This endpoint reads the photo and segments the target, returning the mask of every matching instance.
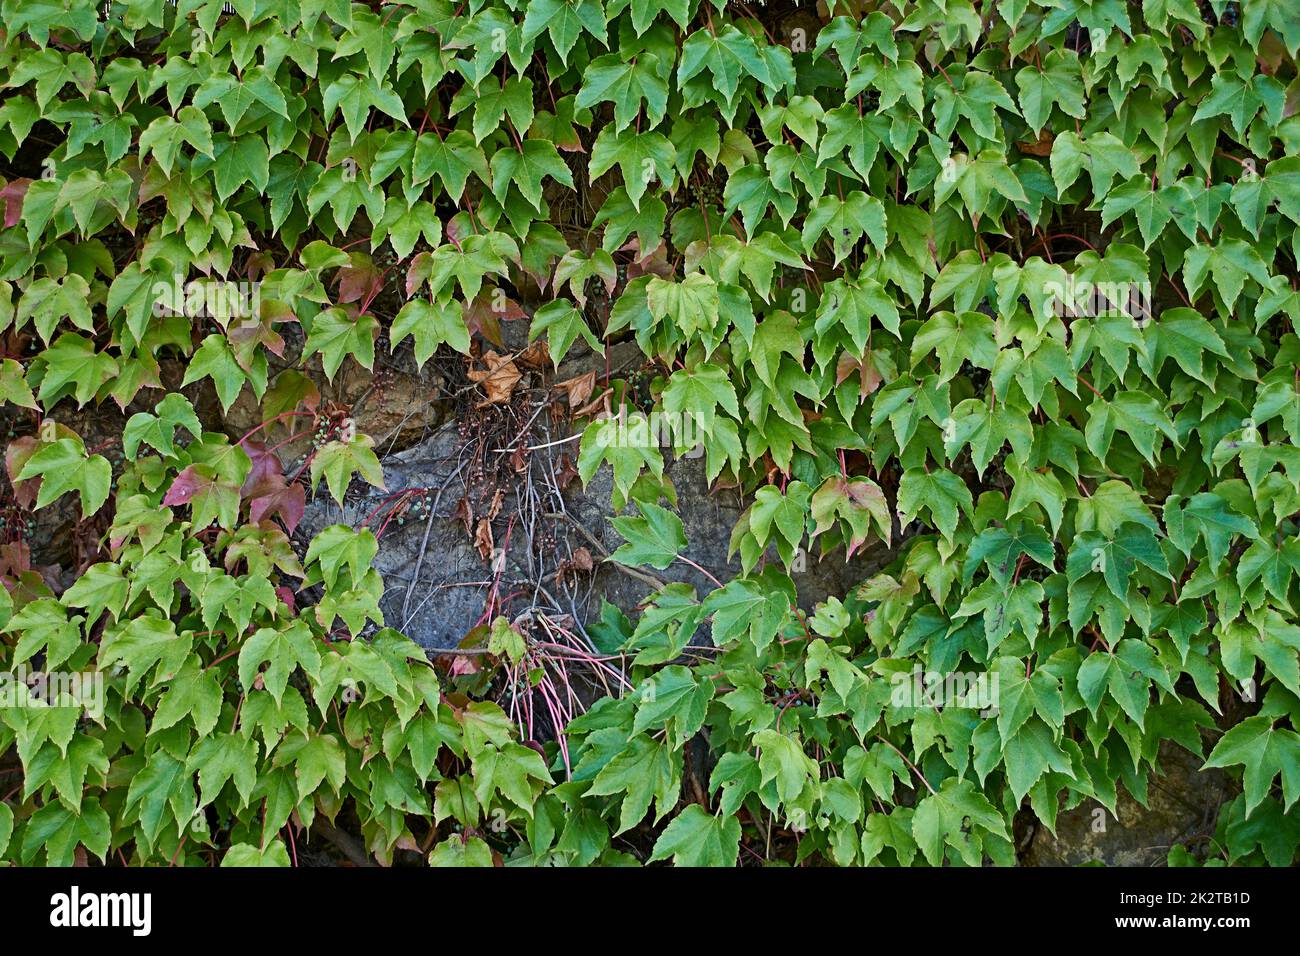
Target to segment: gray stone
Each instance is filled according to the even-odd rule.
[[[1148,784],[1148,807],[1143,807],[1121,787],[1117,807],[1117,820],[1092,800],[1058,816],[1055,836],[1040,823],[1021,862],[1034,866],[1071,866],[1100,862],[1110,866],[1162,866],[1174,844],[1198,844],[1213,833],[1220,807],[1235,794],[1228,778],[1220,770],[1202,770],[1203,761],[1180,746],[1166,741],[1158,752],[1162,774],[1151,774]]]
[[[375,566],[383,575],[387,590],[381,604],[387,622],[428,648],[454,647],[482,619],[494,576],[492,561],[480,555],[461,521],[453,515],[464,491],[464,471],[453,479],[462,449],[455,427],[447,426],[419,444],[383,459],[388,489],[444,488],[431,520],[391,523],[383,530]],[[505,606],[510,614],[524,613],[530,605],[573,616],[580,625],[598,616],[602,597],[629,613],[656,591],[651,583],[601,560],[623,542],[610,523],[612,473],[604,466],[584,489],[576,479],[561,497],[554,490],[538,491],[566,446],[575,456],[577,442],[538,451],[531,463],[534,490],[549,503],[532,509],[532,525],[512,528],[497,594],[514,596]],[[709,492],[703,457],[669,460],[665,471],[673,482],[688,542],[685,554],[723,582],[740,573],[739,559],[726,556],[731,532],[744,507],[735,488]],[[806,569],[793,573],[805,608],[831,594],[841,595],[891,561],[896,551],[878,542],[845,563],[842,549],[818,560],[815,547],[806,559]],[[296,535],[303,544],[324,527],[340,522],[359,527],[387,496],[356,481],[342,509],[322,490],[310,504]],[[703,596],[714,586],[705,575],[679,561],[654,576],[667,582],[685,581]],[[519,495],[526,492],[522,479],[506,496],[493,530],[500,541],[509,515],[521,513]],[[554,572],[585,546],[595,561],[593,572]],[[529,540],[540,535],[543,521],[554,537],[554,546],[543,552]],[[563,512],[572,520],[539,517]],[[378,532],[381,519],[370,524]]]

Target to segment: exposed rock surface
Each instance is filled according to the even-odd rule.
[[[1117,804],[1118,818],[1114,818],[1097,803],[1089,801],[1058,816],[1056,834],[1039,825],[1021,862],[1035,866],[1070,866],[1100,862],[1112,866],[1154,866],[1164,864],[1171,846],[1177,844],[1198,845],[1213,832],[1220,807],[1234,795],[1227,777],[1218,770],[1201,770],[1203,760],[1181,747],[1168,742],[1161,746],[1159,761],[1165,774],[1149,778],[1147,807],[1140,805],[1122,786]]]
[[[491,556],[483,557],[456,511],[465,490],[465,470],[458,472],[462,444],[455,428],[447,426],[417,445],[383,459],[388,495],[356,483],[342,510],[322,489],[309,506],[296,535],[304,542],[326,525],[342,522],[359,527],[388,496],[401,489],[426,487],[436,508],[430,520],[390,522],[383,530],[375,566],[385,578],[386,592],[381,605],[387,622],[427,647],[454,647],[480,619],[496,577]],[[603,467],[585,489],[575,479],[563,494],[564,519],[543,517],[557,511],[540,512],[534,507],[532,527],[517,522],[505,543],[509,515],[521,513],[518,488],[507,492],[493,526],[504,560],[496,593],[502,597],[518,592],[514,601],[504,601],[506,609],[520,614],[533,602],[584,622],[598,616],[602,597],[628,612],[656,590],[651,582],[601,560],[623,542],[608,520],[611,516],[611,471]],[[740,572],[739,560],[726,557],[731,531],[744,507],[735,490],[708,491],[702,459],[681,458],[668,462],[665,473],[673,480],[688,541],[686,555],[724,582]],[[891,560],[895,552],[878,543],[846,563],[840,550],[819,561],[815,550],[807,556],[805,569],[794,574],[802,603],[808,606],[830,594],[842,594]],[[679,562],[654,575],[667,582],[684,580],[704,595],[713,586],[703,574]],[[593,560],[593,570],[555,571],[567,562],[571,569],[580,548],[586,548]],[[543,536],[543,522],[554,537],[554,544],[540,553],[528,543]],[[372,519],[369,525],[378,531],[383,520]]]

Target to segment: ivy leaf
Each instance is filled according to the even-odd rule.
[[[211,669],[202,668],[197,656],[191,656],[179,672],[173,677],[161,698],[154,715],[150,730],[151,734],[172,727],[187,717],[191,718],[195,731],[200,738],[206,737],[215,727],[220,715],[223,696],[221,687]]]
[[[288,741],[278,752],[278,760],[291,760],[298,783],[299,800],[305,800],[325,782],[337,793],[342,789],[346,778],[346,754],[337,737],[332,734],[313,734],[296,746]]]
[[[1277,197],[1279,211],[1293,222],[1300,223],[1300,157],[1290,156],[1269,163],[1265,171],[1264,180],[1267,184],[1269,193]]]
[[[23,366],[15,359],[4,359],[0,364],[0,401],[7,402],[35,410],[39,409],[36,399],[26,381]]]
[[[652,183],[670,184],[673,180],[676,152],[668,138],[656,131],[638,132],[627,129],[620,131],[607,127],[602,129],[593,145],[589,168],[589,178],[594,180],[618,164],[627,194],[634,207],[639,209],[641,200]]]
[[[577,465],[580,477],[584,483],[589,482],[602,464],[608,463],[612,467],[616,506],[621,509],[630,496],[634,484],[644,469],[648,467],[652,475],[658,478],[663,476],[664,462],[656,441],[650,438],[651,430],[645,415],[635,411],[622,419],[609,419],[593,421],[583,432]],[[621,436],[638,436],[636,441]]]
[[[892,527],[888,504],[883,491],[876,483],[868,479],[846,479],[841,476],[827,479],[813,495],[811,501],[811,514],[816,524],[810,540],[830,529],[836,519],[844,520],[850,529],[850,534],[845,535],[847,562],[868,539],[870,526],[873,522],[881,539],[888,545],[891,537]]]
[[[690,35],[684,43],[677,76],[678,85],[682,85],[706,69],[713,78],[713,85],[724,101],[731,101],[735,96],[742,76],[751,76],[764,86],[772,86],[772,77],[767,63],[760,53],[753,39],[742,33],[732,23],[715,30],[698,30]]]
[[[428,270],[427,275],[432,295],[446,299],[445,291],[453,279],[460,288],[465,301],[471,301],[477,297],[482,287],[483,278],[490,274],[507,275],[507,259],[518,261],[519,257],[517,245],[503,234],[494,232],[487,235],[471,235],[458,246],[449,243],[439,247],[426,262]],[[408,295],[412,294],[415,287],[408,276]],[[416,272],[417,267],[414,263],[411,271]]]
[[[845,151],[850,165],[865,182],[869,177],[888,129],[880,121],[880,117],[864,116],[854,104],[848,103],[824,114],[823,120],[826,130],[818,149],[817,160],[819,165],[825,165],[828,159]]]
[[[749,359],[760,380],[770,388],[776,388],[776,374],[780,367],[782,355],[789,355],[801,364],[806,348],[798,327],[798,320],[789,312],[779,311],[770,314],[755,327]]]
[[[721,647],[745,636],[759,653],[769,646],[786,620],[791,608],[789,595],[779,590],[767,588],[754,579],[735,578],[719,589],[712,591],[702,604],[703,613],[712,615],[712,639],[715,646]]]
[[[1197,178],[1185,178],[1160,191],[1173,214],[1175,223],[1189,240],[1195,242],[1199,230],[1213,231],[1225,203],[1230,199],[1233,187],[1226,183],[1220,183],[1208,187]]]
[[[758,759],[764,786],[775,782],[776,794],[781,801],[788,804],[798,799],[800,794],[811,781],[817,778],[817,764],[804,752],[801,742],[797,737],[771,729],[764,729],[753,735],[753,744],[759,748]]]
[[[1004,155],[996,150],[983,150],[971,161],[955,162],[955,175],[947,179],[941,178],[935,197],[937,201],[944,201],[954,189],[958,192],[969,213],[974,217],[982,216],[990,207],[992,197],[996,194],[1013,202],[1025,203],[1029,201],[1023,186],[1015,172],[1008,164]]]
[[[952,96],[957,111],[971,121],[972,126],[979,135],[987,139],[997,139],[997,107],[1001,107],[1012,113],[1016,113],[1016,105],[1000,82],[988,73],[972,70],[964,76],[959,90],[953,91],[945,87],[939,88],[942,96]]]
[[[558,290],[567,286],[569,291],[584,309],[588,303],[585,288],[588,279],[596,279],[604,286],[607,293],[612,293],[617,282],[617,269],[611,256],[599,249],[590,255],[572,249],[564,255],[556,266],[552,280],[553,289]]]
[[[543,178],[549,176],[572,190],[574,186],[571,172],[552,142],[541,140],[531,139],[523,142],[520,149],[501,148],[492,155],[491,165],[494,196],[503,203],[508,189],[512,182],[524,197],[536,208],[541,208]]]
[[[1254,581],[1261,580],[1267,591],[1286,606],[1291,578],[1300,571],[1300,540],[1292,539],[1286,541],[1278,548],[1263,539],[1254,541],[1242,554],[1235,575],[1238,585],[1243,591]]]
[[[530,343],[545,331],[553,364],[557,369],[573,343],[580,335],[595,353],[604,355],[604,347],[588,325],[584,315],[567,300],[558,299],[548,303],[535,313],[529,328],[528,338]]]
[[[996,265],[982,259],[975,250],[964,250],[948,261],[941,270],[930,291],[929,305],[935,309],[951,296],[958,311],[969,311],[978,306],[986,296],[995,274]]]
[[[747,235],[754,236],[769,206],[773,206],[780,217],[783,225],[788,225],[798,206],[798,199],[793,193],[780,190],[765,168],[757,164],[752,164],[735,171],[729,176],[724,192],[725,214],[729,216],[739,209]]]
[[[1207,352],[1225,359],[1230,359],[1226,344],[1211,324],[1199,313],[1190,309],[1175,308],[1163,311],[1159,321],[1148,326],[1147,334],[1153,345],[1148,345],[1147,353],[1151,356],[1147,372],[1153,376],[1160,371],[1168,358],[1172,357],[1183,371],[1207,385],[1212,385],[1206,376],[1204,357]],[[1139,364],[1145,364],[1139,355]]]
[[[650,313],[658,321],[670,321],[679,333],[689,338],[699,334],[710,335],[719,326],[721,303],[719,285],[705,274],[693,273],[679,282],[653,276],[646,287],[647,303]]]
[[[280,706],[289,677],[295,667],[300,667],[305,674],[314,680],[318,679],[321,660],[310,631],[306,626],[296,623],[284,629],[260,628],[242,644],[238,658],[239,679],[246,691],[252,692],[254,679],[259,675],[259,669],[263,663],[269,663],[269,667],[260,673],[263,685]]]
[[[946,470],[929,473],[916,469],[905,471],[899,483],[897,507],[900,520],[905,524],[916,518],[923,508],[927,509],[936,527],[951,542],[955,533],[959,516],[963,513],[969,514],[973,507],[973,500],[970,492],[960,477]]]
[[[603,43],[606,30],[606,19],[597,0],[538,0],[528,5],[522,28],[522,38],[525,43],[530,43],[546,31],[563,63],[567,64],[569,55],[584,30]]]
[[[1166,503],[1164,515],[1170,541],[1186,555],[1190,556],[1193,544],[1199,539],[1204,542],[1211,571],[1216,571],[1226,556],[1235,536],[1240,535],[1253,539],[1258,538],[1258,529],[1248,518],[1232,511],[1227,500],[1214,492],[1202,492],[1191,497],[1185,504],[1177,497],[1171,497]]]
[[[82,276],[72,273],[59,281],[49,278],[38,279],[29,286],[18,305],[15,318],[16,326],[21,327],[33,319],[42,341],[49,342],[54,330],[66,316],[79,328],[93,332],[94,324],[90,309],[90,286]]]
[[[260,194],[266,191],[270,179],[269,154],[266,142],[260,135],[252,134],[228,142],[225,148],[219,151],[214,168],[218,197],[223,200],[229,199],[244,183],[251,184]]]
[[[471,171],[486,185],[491,185],[490,169],[484,154],[470,134],[462,130],[451,131],[444,140],[433,133],[422,133],[416,140],[412,162],[412,176],[415,183],[428,182],[435,174],[450,198],[459,203]]]
[[[13,653],[11,663],[16,666],[30,660],[39,652],[45,652],[45,667],[52,671],[68,660],[82,643],[82,627],[86,619],[80,616],[69,617],[64,608],[57,602],[48,598],[42,598],[28,603],[11,618],[6,629],[22,633]]]
[[[182,382],[182,387],[207,377],[211,378],[223,410],[227,412],[237,398],[245,382],[249,380],[249,376],[240,365],[231,348],[228,338],[216,332],[205,338],[190,360]]]
[[[1153,680],[1166,691],[1173,694],[1173,686],[1166,671],[1148,644],[1132,639],[1117,642],[1113,653],[1093,652],[1086,657],[1078,672],[1078,689],[1090,712],[1096,716],[1103,694],[1108,694],[1141,729],[1150,703],[1150,685]]]
[[[189,755],[186,765],[186,773],[197,773],[200,785],[200,806],[206,806],[215,800],[227,783],[232,783],[240,798],[240,806],[246,805],[251,798],[257,779],[258,743],[233,734],[215,734],[203,738]]]
[[[811,505],[811,491],[804,482],[795,480],[786,487],[784,494],[775,486],[767,485],[757,489],[749,515],[749,529],[761,543],[766,543],[774,526],[791,550],[800,545],[806,530],[806,524]]]
[[[1065,720],[1064,697],[1060,680],[1044,668],[1035,669],[1026,677],[1024,665],[1016,658],[1004,657],[998,659],[996,669],[999,676],[999,689],[997,721],[998,731],[1004,746],[1031,716],[1036,716],[1056,730],[1060,730]]]
[[[871,329],[871,320],[876,319],[888,330],[897,336],[900,328],[900,316],[892,298],[881,284],[872,278],[860,278],[856,280],[839,279],[827,284],[819,304],[814,330],[821,336],[837,324],[842,325],[848,332],[858,352],[865,350]]]
[[[640,516],[617,516],[610,519],[617,532],[626,540],[609,558],[627,566],[649,565],[660,570],[666,569],[686,546],[686,537],[681,519],[670,511],[653,503],[636,501]]]
[[[201,110],[192,105],[187,105],[178,112],[176,118],[166,115],[160,116],[140,133],[138,145],[141,154],[151,152],[163,171],[170,175],[180,153],[180,146],[185,142],[197,152],[215,160],[216,156],[211,126]]]
[[[415,357],[420,368],[431,358],[439,345],[446,343],[458,352],[468,355],[470,348],[470,336],[463,317],[463,308],[460,302],[454,300],[443,303],[416,298],[408,301],[394,319],[390,332],[390,339],[394,346],[409,336],[413,339]]]
[[[1022,556],[1031,557],[1042,566],[1052,570],[1054,563],[1054,549],[1051,541],[1042,529],[1019,523],[1012,523],[1005,527],[991,527],[984,530],[971,542],[963,568],[963,578],[968,583],[972,580],[975,570],[982,564],[986,565],[993,578],[1004,585],[1010,581]]]
[[[1244,685],[1254,678],[1256,659],[1264,664],[1268,673],[1294,694],[1300,690],[1300,664],[1297,660],[1297,653],[1300,649],[1300,630],[1270,609],[1264,613],[1251,615],[1251,624],[1238,621],[1221,623],[1215,628],[1219,638],[1221,659],[1225,670]]]
[[[730,867],[735,865],[738,856],[741,831],[739,821],[731,815],[713,815],[697,804],[690,804],[673,819],[658,837],[650,861],[672,858],[674,865],[696,867]]]
[[[126,806],[135,810],[147,845],[154,846],[167,824],[178,830],[193,818],[197,801],[192,778],[185,770],[185,764],[160,747],[149,755],[142,769],[133,776],[127,791]]]
[[[886,847],[893,848],[900,866],[910,866],[915,858],[918,847],[912,832],[913,808],[900,806],[889,813],[868,813],[861,840],[864,862],[869,863],[876,859]]]
[[[1135,489],[1120,480],[1110,480],[1099,485],[1090,497],[1078,503],[1079,507],[1077,526],[1079,531],[1096,529],[1106,536],[1112,536],[1125,521],[1132,521],[1145,526],[1158,533],[1161,529],[1151,512]]]
[[[341,111],[351,142],[355,142],[364,131],[366,122],[373,110],[378,110],[405,124],[407,120],[401,100],[392,89],[379,83],[375,77],[346,72],[324,89],[323,98],[324,118],[327,123],[336,111]]]
[[[652,53],[640,52],[627,63],[620,55],[614,54],[598,57],[585,70],[582,86],[576,98],[578,108],[588,108],[602,102],[614,102],[615,132],[621,132],[640,114],[642,101],[646,102],[646,116],[649,127],[658,126],[665,115],[668,97],[668,88],[661,71],[659,58]]]
[[[43,49],[26,52],[12,68],[12,74],[6,86],[18,87],[34,81],[36,103],[43,112],[48,103],[65,85],[72,83],[86,95],[94,88],[96,74],[94,64],[84,53],[76,52],[65,54],[52,47],[45,47],[42,40]],[[19,28],[15,23],[14,30],[16,35]]]
[[[1117,430],[1125,433],[1137,449],[1155,467],[1160,433],[1178,447],[1178,436],[1171,419],[1157,401],[1145,393],[1136,391],[1126,391],[1117,393],[1112,400],[1097,398],[1089,407],[1085,436],[1089,450],[1103,461],[1110,449],[1114,434]]]
[[[765,134],[774,145],[782,144],[782,132],[788,129],[816,151],[819,137],[819,124],[825,112],[815,98],[803,95],[795,95],[783,106],[771,105],[759,108],[760,122]]]
[[[133,459],[142,441],[168,457],[175,456],[173,440],[176,428],[183,427],[195,438],[201,437],[202,428],[189,400],[179,393],[170,393],[155,408],[155,413],[142,412],[135,414],[127,421],[123,435],[123,452],[128,459]]]
[[[382,468],[373,450],[374,440],[365,434],[354,434],[348,441],[336,440],[328,442],[318,450],[312,460],[310,469],[313,493],[317,488],[320,478],[324,476],[332,497],[341,505],[354,474],[360,474],[365,481],[377,489],[386,490]]]
[[[639,650],[633,662],[639,665],[663,664],[679,656],[695,633],[703,616],[700,604],[696,600],[694,587],[684,583],[672,583],[660,589],[653,599],[653,603],[645,609],[628,643],[628,647]]]
[[[71,867],[74,863],[76,851],[81,845],[103,861],[111,843],[112,824],[109,816],[97,798],[83,798],[80,808],[75,811],[69,809],[60,801],[48,802],[30,817],[24,828],[22,859],[29,864],[43,848],[47,865]]]
[[[115,564],[99,563],[90,567],[63,595],[63,603],[69,606],[86,609],[89,621],[96,621],[105,610],[109,610],[116,621],[127,604],[129,591],[127,580],[123,577],[121,567]],[[47,665],[54,666],[59,661],[47,659]],[[29,604],[24,607],[24,611],[33,606]]]
[[[1020,92],[1020,104],[1023,116],[1036,135],[1050,118],[1053,106],[1058,106],[1068,115],[1081,120],[1086,118],[1084,93],[1079,58],[1072,50],[1054,49],[1044,57],[1040,66],[1032,66],[1021,69],[1016,75],[1016,83]]]
[[[353,317],[342,307],[334,307],[318,313],[312,321],[311,328],[304,349],[306,355],[320,353],[326,374],[331,381],[346,357],[350,356],[368,370],[373,368],[375,339],[378,334],[378,321],[373,315],[365,314]]]
[[[83,518],[88,518],[102,507],[108,497],[112,481],[112,468],[102,455],[87,455],[81,442],[70,438],[60,438],[36,452],[24,465],[16,478],[20,481],[38,477],[42,478],[36,501],[36,508],[43,508],[67,492],[76,491],[79,496]]]
[[[279,602],[270,581],[265,576],[251,575],[240,578],[218,572],[208,575],[197,596],[201,607],[204,625],[213,630],[223,617],[233,623],[235,632],[242,634],[250,625],[253,613],[259,607],[274,611]]]
[[[933,866],[943,865],[946,848],[954,849],[967,866],[980,866],[982,861],[982,838],[980,832],[1005,840],[1009,840],[1004,819],[969,780],[949,777],[937,792],[930,793],[918,802],[913,817],[913,835],[926,860]]]
[[[1211,753],[1205,764],[1206,769],[1243,765],[1247,817],[1268,797],[1274,778],[1280,774],[1286,809],[1290,810],[1300,795],[1300,735],[1293,730],[1274,728],[1272,717],[1257,715],[1243,720],[1225,733]]]
[[[633,26],[638,36],[643,35],[660,13],[666,13],[684,30],[690,21],[690,0],[611,0],[606,11],[611,20],[625,9],[630,8]]]
[[[954,377],[966,361],[979,368],[992,369],[998,353],[994,337],[994,325],[993,320],[979,312],[965,312],[958,314],[938,311],[916,333],[912,343],[912,365],[914,369],[923,356],[933,353],[939,358],[940,371],[939,382],[946,382]]]
[[[337,586],[340,571],[346,566],[353,582],[361,582],[378,552],[378,543],[369,528],[358,531],[341,524],[325,528],[312,539],[303,563],[319,562],[325,584],[331,591]]]
[[[1221,241],[1216,246],[1194,245],[1187,251],[1183,268],[1183,278],[1190,296],[1197,297],[1204,287],[1206,279],[1212,277],[1216,288],[1228,309],[1232,310],[1248,278],[1267,288],[1270,281],[1268,268],[1253,247],[1240,238]]]
[[[639,734],[632,737],[597,774],[586,792],[592,796],[621,796],[618,828],[614,835],[624,832],[643,820],[653,800],[656,808],[655,820],[660,819],[675,807],[679,797],[681,781],[681,753],[645,734]]]
[[[222,857],[220,867],[247,868],[287,868],[291,866],[288,850],[280,839],[275,838],[262,845],[255,845],[247,843],[232,844]]]
[[[720,407],[735,419],[740,417],[738,401],[734,387],[723,368],[714,365],[702,364],[693,369],[674,372],[662,395],[663,409],[671,415],[690,416],[683,419],[692,422],[695,428],[710,436],[714,431],[717,409]]]
[[[229,480],[209,465],[197,464],[187,467],[178,474],[163,499],[164,506],[190,505],[192,509],[192,523],[195,528],[206,528],[215,522],[225,529],[233,529],[238,523],[240,504],[240,482]]]
[[[638,249],[642,255],[651,255],[661,246],[668,209],[663,200],[656,197],[643,197],[639,209],[633,204],[624,187],[620,187],[611,193],[593,220],[593,227],[604,226],[602,249],[609,254],[615,252],[635,233]]]
[[[819,237],[825,232],[831,238],[836,265],[847,256],[860,238],[865,235],[877,250],[884,250],[887,243],[887,221],[884,206],[879,200],[856,190],[844,201],[833,195],[820,196],[806,217],[802,236],[805,253],[810,255]]]
[[[1139,175],[1141,170],[1131,149],[1111,133],[1101,133],[1091,136],[1085,141],[1072,132],[1067,131],[1057,136],[1053,144],[1051,156],[1052,175],[1058,194],[1063,195],[1085,167],[1090,171],[1093,195],[1100,198],[1108,194],[1111,183],[1117,175],[1126,180]]]
[[[1192,119],[1193,122],[1221,115],[1228,116],[1237,135],[1242,137],[1247,126],[1263,107],[1271,122],[1280,121],[1283,95],[1281,86],[1270,77],[1261,74],[1245,80],[1229,72],[1216,72],[1212,78],[1210,93],[1200,102]]]
[[[1143,240],[1143,247],[1148,248],[1160,235],[1173,217],[1173,212],[1165,200],[1163,191],[1153,190],[1147,177],[1137,176],[1108,193],[1102,207],[1102,224],[1104,228],[1118,218],[1130,213],[1134,216]]]
[[[709,703],[713,696],[712,685],[706,681],[698,681],[690,669],[680,665],[671,665],[661,669],[643,683],[638,692],[639,701],[633,725],[633,733],[666,727],[672,730],[668,737],[676,747],[680,747],[698,732],[704,721]]]
[[[1050,771],[1072,778],[1076,777],[1068,758],[1054,740],[1052,732],[1043,721],[1031,717],[1004,745],[1005,767],[1012,796],[1018,804],[1044,774]]]
[[[1075,537],[1067,564],[1068,576],[1072,582],[1091,572],[1100,572],[1114,595],[1124,602],[1129,598],[1132,576],[1139,563],[1167,578],[1171,576],[1165,557],[1152,531],[1144,525],[1128,522],[1120,526],[1111,538],[1106,538],[1095,532],[1082,532]]]
[[[1300,48],[1300,26],[1290,14],[1290,9],[1283,0],[1255,0],[1242,8],[1242,31],[1254,49],[1258,49],[1258,44],[1266,25],[1272,28],[1283,40],[1287,49],[1293,57]]]

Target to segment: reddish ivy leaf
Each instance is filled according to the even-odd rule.
[[[471,335],[477,333],[498,348],[504,348],[500,325],[501,321],[513,321],[527,318],[527,314],[520,305],[498,292],[491,294],[481,294],[473,299],[465,310],[463,316],[466,327]]]
[[[239,488],[232,483],[221,480],[210,467],[202,465],[191,465],[180,472],[168,490],[162,502],[164,506],[190,505],[192,509],[192,524],[197,529],[205,528],[215,520],[224,528],[233,529],[238,522],[240,495]]]
[[[363,253],[355,252],[351,254],[352,264],[339,270],[337,275],[338,287],[338,299],[339,303],[358,302],[373,298],[382,288],[383,274],[370,257]]]
[[[284,523],[287,532],[292,536],[305,511],[305,492],[303,486],[297,482],[290,484],[279,474],[265,474],[250,488],[246,483],[244,493],[249,500],[249,519],[254,523],[260,523],[278,514]]]
[[[24,199],[28,188],[34,180],[19,177],[0,188],[0,200],[4,205],[4,228],[12,228],[20,221]]]

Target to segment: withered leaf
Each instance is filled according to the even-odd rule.
[[[470,369],[467,376],[483,388],[486,398],[478,407],[482,407],[489,404],[504,404],[511,400],[514,389],[522,377],[518,367],[510,357],[501,355],[494,351],[489,351],[483,357],[487,370]]]
[[[596,381],[596,371],[592,370],[582,375],[576,376],[555,384],[556,389],[563,389],[566,393],[566,398],[571,409],[576,409],[582,406],[592,394]]]
[[[542,339],[537,339],[518,355],[518,361],[521,366],[531,369],[547,369],[550,364],[550,354],[546,341]]]
[[[474,546],[484,561],[490,561],[494,548],[494,540],[490,523],[486,518],[482,518],[478,522],[474,535]]]
[[[460,519],[465,529],[467,536],[472,536],[473,520],[473,511],[467,496],[461,498],[454,511],[454,515]]]

